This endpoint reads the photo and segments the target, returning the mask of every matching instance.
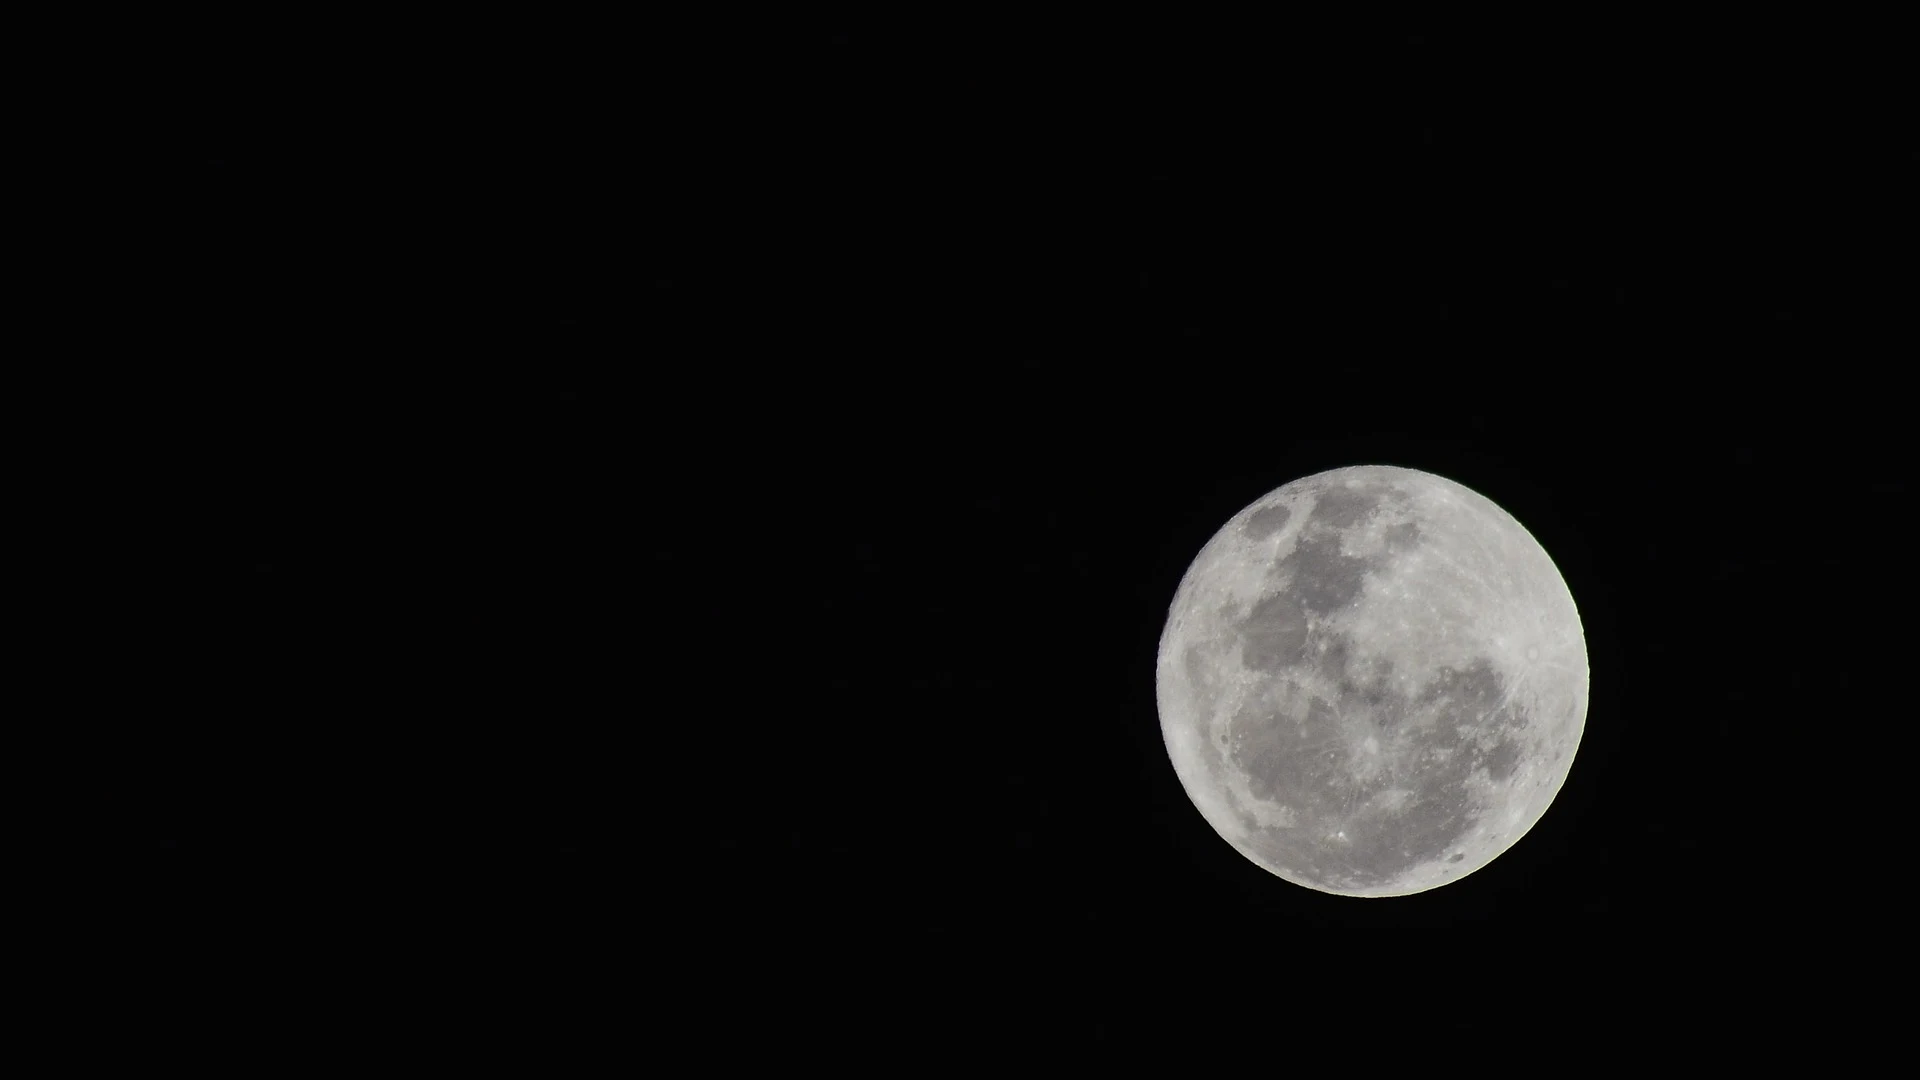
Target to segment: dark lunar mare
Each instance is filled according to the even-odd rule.
[[[1243,532],[1251,539],[1257,541],[1266,539],[1284,527],[1291,518],[1292,511],[1284,505],[1273,505],[1261,509],[1253,513],[1243,527]]]
[[[1275,571],[1291,583],[1282,591],[1268,596],[1256,603],[1238,629],[1243,640],[1242,663],[1250,669],[1274,674],[1291,669],[1305,661],[1309,615],[1328,615],[1343,609],[1360,596],[1368,570],[1377,568],[1381,560],[1346,556],[1341,549],[1340,530],[1358,523],[1380,503],[1379,496],[1334,487],[1320,495],[1294,548],[1275,565]]]

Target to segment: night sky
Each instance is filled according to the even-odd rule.
[[[1827,924],[1825,880],[1859,881],[1851,772],[1895,645],[1879,595],[1892,523],[1911,515],[1901,371],[1911,360],[1913,139],[1857,108],[1881,68],[1699,35],[1542,36],[1537,47],[1438,26],[1257,35],[1203,26],[992,32],[849,24],[761,36],[662,38],[628,66],[548,60],[538,94],[502,75],[469,98],[420,89],[418,110],[313,101],[268,123],[222,111],[177,141],[187,257],[161,327],[266,374],[194,388],[165,424],[166,482],[149,493],[164,548],[197,569],[148,583],[193,659],[152,673],[162,718],[127,733],[136,880],[177,911],[364,939],[423,922],[632,951],[697,949],[714,984],[764,970],[893,969],[903,981],[981,960],[1037,996],[1164,964],[1220,978],[1289,943],[1393,927],[1528,950],[1602,939],[1803,939]],[[1581,610],[1592,674],[1586,733],[1564,790],[1528,836],[1469,879],[1414,898],[1355,901],[1288,885],[1233,853],[1190,805],[1165,756],[1154,706],[1155,645],[1180,575],[1215,529],[1256,497],[1311,472],[1367,462],[1424,469],[1465,484],[1511,512],[1553,556]],[[215,906],[237,881],[257,903]]]

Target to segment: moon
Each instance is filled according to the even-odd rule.
[[[1519,522],[1484,496],[1443,477],[1400,467],[1356,465],[1289,482],[1242,510],[1211,538],[1182,577],[1160,640],[1156,679],[1158,710],[1167,752],[1186,793],[1211,827],[1245,858],[1291,883],[1342,896],[1379,897],[1415,894],[1461,880],[1503,854],[1542,818],[1568,775],[1584,729],[1589,675],[1583,631],[1572,595],[1549,555]]]

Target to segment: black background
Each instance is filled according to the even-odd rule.
[[[693,959],[697,987],[859,972],[864,986],[918,987],[985,970],[1003,993],[1081,998],[1175,967],[1194,980],[1241,979],[1387,927],[1519,954],[1603,942],[1811,942],[1872,917],[1835,901],[1879,884],[1854,847],[1885,784],[1865,775],[1897,631],[1880,613],[1902,578],[1915,151],[1911,128],[1883,114],[1896,80],[1862,34],[1747,28],[1140,25],[1004,28],[837,23],[772,29],[651,27],[609,43],[586,27],[528,36],[383,34],[352,74],[287,80],[274,53],[249,53],[172,118],[144,256],[165,268],[151,332],[251,374],[189,386],[134,472],[146,592],[133,622],[182,647],[143,681],[161,719],[125,724],[133,878],[157,910],[222,934],[330,940],[569,941],[574,955]],[[1298,889],[1249,864],[1208,830],[1168,767],[1154,706],[1154,648],[1180,574],[1217,526],[1261,494],[1310,472],[1365,462],[1421,468],[1466,484],[1512,512],[1556,559],[1582,612],[1593,677],[1586,733],[1565,789],[1539,825],[1471,878],[1414,898],[1359,901]],[[1073,1036],[1115,1039],[1112,1013]]]

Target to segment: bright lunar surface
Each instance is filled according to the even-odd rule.
[[[1321,473],[1283,486],[1237,514],[1203,547],[1180,584],[1160,643],[1157,676],[1159,716],[1171,761],[1188,795],[1212,827],[1246,858],[1288,881],[1333,894],[1376,897],[1418,893],[1462,878],[1500,856],[1539,820],[1564,782],[1583,732],[1589,668],[1574,599],[1549,556],[1521,525],[1488,499],[1448,479],[1400,467],[1360,466]]]

